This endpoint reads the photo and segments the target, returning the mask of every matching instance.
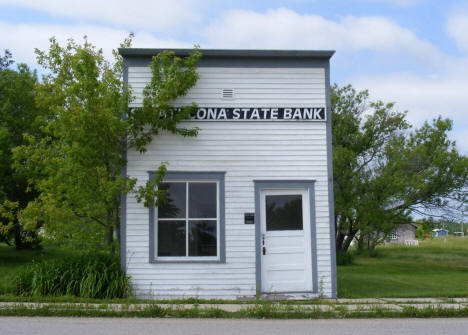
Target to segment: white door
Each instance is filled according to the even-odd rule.
[[[285,292],[312,292],[311,236],[309,198],[308,189],[265,189],[260,192],[261,228],[261,278],[262,292],[266,293]]]

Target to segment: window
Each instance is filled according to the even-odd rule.
[[[167,191],[166,201],[153,211],[154,215],[150,213],[150,221],[154,222],[153,247],[150,247],[150,260],[155,261],[224,261],[224,173],[186,173],[168,172],[164,181],[158,187]]]
[[[396,231],[392,231],[389,236],[390,238],[390,240],[396,240],[398,239],[398,235]]]
[[[296,195],[268,195],[265,197],[266,207],[266,231],[297,230],[303,230],[302,205],[302,196],[298,194]]]

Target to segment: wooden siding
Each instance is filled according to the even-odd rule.
[[[254,225],[244,225],[244,212],[255,212],[254,193],[254,180],[316,180],[315,191],[318,277],[323,295],[331,296],[331,272],[330,227],[328,200],[326,128],[325,122],[272,121],[229,121],[187,122],[183,126],[201,128],[196,138],[185,138],[168,134],[161,135],[150,144],[146,153],[141,154],[130,149],[127,154],[128,160],[127,175],[138,178],[138,184],[143,185],[148,179],[148,171],[155,170],[163,162],[167,162],[170,171],[225,171],[225,209],[226,263],[161,263],[149,264],[148,210],[131,195],[127,195],[127,245],[127,272],[131,276],[137,295],[156,298],[166,298],[198,296],[204,298],[237,298],[256,295],[255,233]],[[321,107],[325,105],[325,73],[323,68],[199,68],[200,78],[195,88],[176,102],[181,104],[195,102],[200,106],[259,107]],[[128,73],[129,82],[135,95],[134,106],[141,104],[142,89],[151,77],[149,68],[130,67]],[[222,99],[222,89],[234,89],[234,99]]]

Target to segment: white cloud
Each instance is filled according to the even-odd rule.
[[[158,0],[147,1],[143,0],[123,1],[125,0],[90,0],[70,1],[58,0],[0,0],[0,4],[33,9],[45,12],[57,17],[77,19],[81,21],[86,20],[109,23],[122,27],[136,29],[149,29],[158,32],[168,32],[192,26],[202,21],[199,11],[203,4],[192,0],[172,0],[168,1]]]
[[[289,9],[281,8],[260,13],[242,10],[230,10],[202,30],[202,46],[215,48],[296,49],[336,49],[342,56],[341,61],[348,55],[354,59],[359,52],[369,51],[370,61],[393,57],[393,66],[398,66],[405,59],[410,59],[428,69],[432,75],[425,75],[415,72],[384,74],[373,73],[362,63],[355,63],[362,70],[362,74],[345,79],[359,89],[369,89],[373,98],[396,102],[399,109],[409,111],[408,118],[413,124],[418,125],[441,114],[454,120],[456,129],[452,137],[457,139],[462,152],[468,153],[468,141],[464,140],[468,133],[468,93],[468,57],[457,59],[444,54],[435,46],[423,40],[410,30],[400,26],[385,17],[364,17],[346,16],[332,21],[317,15],[299,14]],[[69,36],[80,42],[83,35],[88,35],[92,43],[104,50],[107,56],[128,34],[128,29],[102,26],[95,24],[57,25],[28,23],[16,24],[0,22],[0,46],[11,50],[15,60],[25,62],[35,67],[34,47],[44,50],[49,46],[48,39],[53,35],[63,44]],[[81,1],[80,6],[88,9],[80,9],[73,5],[66,14],[66,6],[57,1],[54,8],[51,1],[39,6],[25,0],[19,0],[35,8],[41,8],[55,15],[102,20],[124,26],[126,22],[133,27],[142,27],[136,31],[134,47],[191,47],[193,45],[172,39],[158,39],[146,31],[153,29],[166,29],[172,25],[174,17],[180,20],[186,13],[169,13],[159,23],[152,13],[154,9],[136,4],[131,6],[146,8],[146,16],[132,16],[131,10],[127,8],[129,18],[125,22],[125,10],[117,9],[106,1],[111,11],[98,18],[104,7],[99,4],[95,13],[92,5],[84,5]],[[447,23],[447,32],[463,52],[468,52],[468,12],[461,11],[449,17]],[[195,15],[195,21],[187,18],[186,27],[190,27],[199,18]]]
[[[381,17],[365,17],[345,16],[336,21],[328,20],[318,15],[299,14],[289,9],[281,8],[261,13],[242,10],[230,10],[221,18],[206,28],[205,35],[209,46],[236,48],[321,49],[335,49],[341,52],[370,51],[375,51],[388,56],[408,57],[427,64],[437,64],[442,60],[443,56],[439,50],[430,43],[420,39],[408,29],[399,26],[387,18]]]
[[[468,142],[466,138],[468,134],[468,120],[466,116],[468,112],[468,59],[455,61],[449,66],[441,69],[438,74],[427,76],[410,73],[397,73],[390,75],[362,75],[349,80],[358,89],[369,89],[372,99],[378,99],[388,102],[396,102],[398,110],[408,110],[408,121],[418,127],[425,120],[429,121],[439,116],[451,118],[454,122],[454,131],[451,138],[455,138],[461,151],[468,155]]]
[[[48,49],[49,43],[49,38],[53,36],[61,43],[65,43],[68,38],[72,38],[81,43],[84,34],[88,36],[90,42],[96,46],[103,49],[106,56],[111,57],[111,53],[112,49],[116,49],[129,33],[128,31],[97,26],[89,25],[66,26],[56,25],[28,24],[12,24],[0,22],[0,44],[2,48],[9,49],[13,54],[13,58],[18,62],[24,62],[34,67],[36,66],[34,47],[43,50]],[[153,48],[162,47],[166,48],[175,47],[192,47],[192,45],[169,39],[165,40],[158,39],[147,33],[143,32],[136,32],[133,47],[149,47]]]
[[[360,0],[369,3],[375,3],[379,4],[386,3],[402,7],[410,7],[414,6],[423,2],[425,0]]]
[[[462,152],[468,153],[468,141],[459,141],[468,134],[468,120],[466,116],[468,109],[468,59],[455,59],[445,54],[432,44],[423,40],[410,30],[400,26],[385,17],[365,17],[345,16],[335,21],[326,19],[320,16],[299,14],[289,9],[282,8],[261,13],[241,10],[230,10],[220,19],[212,23],[204,33],[210,46],[236,48],[319,49],[336,49],[341,56],[340,61],[348,55],[354,57],[360,51],[370,51],[370,60],[381,60],[392,56],[394,66],[404,63],[404,59],[411,59],[420,68],[425,68],[429,75],[416,72],[383,74],[367,69],[364,63],[355,63],[362,71],[363,75],[351,75],[344,84],[350,83],[359,89],[369,89],[373,99],[380,99],[387,102],[394,101],[400,110],[408,110],[408,118],[411,123],[417,126],[440,115],[451,118],[454,122],[454,131],[451,138],[457,139]],[[465,25],[468,20],[454,19],[451,24],[455,26],[453,36],[461,46],[468,46]]]
[[[447,32],[449,36],[453,38],[457,44],[458,48],[462,51],[468,53],[468,11],[464,12],[456,13],[448,18],[447,27]]]

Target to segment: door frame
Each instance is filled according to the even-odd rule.
[[[315,180],[254,180],[255,194],[255,214],[254,218],[255,228],[256,271],[256,286],[258,294],[269,294],[263,291],[261,274],[262,270],[261,243],[261,217],[260,198],[262,190],[285,190],[298,189],[307,190],[309,194],[310,222],[311,244],[312,280],[312,292],[276,292],[279,293],[318,293],[317,251],[316,234],[316,222],[315,199]]]

